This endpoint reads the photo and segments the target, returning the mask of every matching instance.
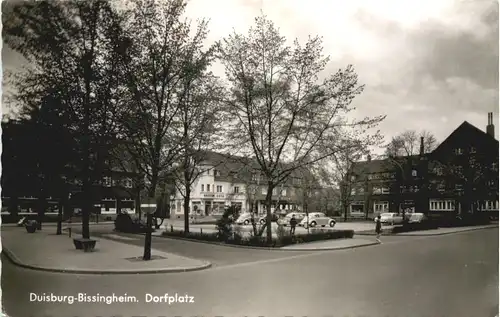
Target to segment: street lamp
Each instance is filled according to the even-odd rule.
[[[156,210],[157,204],[156,206],[156,202],[154,198],[151,198],[147,197],[145,203],[140,205],[142,210],[143,208],[147,215],[146,232],[144,248],[143,260],[150,260],[151,258],[151,254],[152,232],[152,218],[153,214]]]

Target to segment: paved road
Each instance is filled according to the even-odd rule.
[[[77,276],[24,270],[3,261],[2,283],[3,293],[2,302],[8,314],[13,317],[46,316],[58,317],[77,316],[246,316],[382,316],[429,317],[439,316],[461,317],[494,316],[498,310],[498,228],[443,236],[419,237],[388,237],[382,245],[349,250],[317,252],[312,254],[290,255],[284,258],[221,266],[204,271],[177,274],[113,276]],[[77,293],[129,295],[137,296],[138,303],[117,303],[108,305],[101,303],[29,303],[29,292],[40,294],[53,292],[63,296]],[[194,296],[194,303],[145,303],[145,293],[160,295],[165,293]]]

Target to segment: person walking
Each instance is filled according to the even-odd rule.
[[[297,221],[295,217],[296,216],[292,216],[292,217],[290,221],[290,235],[294,235],[296,226],[297,225]]]
[[[382,226],[381,221],[381,217],[379,214],[376,219],[376,228],[375,226],[376,238],[377,242],[381,243],[380,236],[381,236]]]

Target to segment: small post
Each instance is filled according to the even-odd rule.
[[[71,231],[72,228],[70,227],[69,226],[68,231],[68,232],[70,238],[72,234]]]
[[[173,225],[170,226],[171,232],[173,232]]]
[[[203,233],[202,228],[200,228],[200,233],[202,236]]]

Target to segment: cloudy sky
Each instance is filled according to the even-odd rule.
[[[324,53],[331,56],[329,68],[332,72],[353,63],[359,75],[360,82],[366,86],[364,93],[354,101],[359,116],[388,115],[380,127],[387,140],[404,129],[429,130],[441,141],[461,123],[465,120],[484,130],[487,123],[487,113],[493,111],[498,139],[498,118],[499,114],[498,81],[498,5],[496,1],[482,0],[422,0],[416,1],[404,0],[348,0],[190,0],[187,13],[192,19],[205,17],[210,19],[210,43],[230,34],[234,28],[238,32],[246,32],[256,16],[262,11],[280,28],[281,33],[291,40],[295,39],[304,40],[309,35],[321,35],[324,39]],[[22,61],[9,48],[3,47],[3,68],[13,68]]]

